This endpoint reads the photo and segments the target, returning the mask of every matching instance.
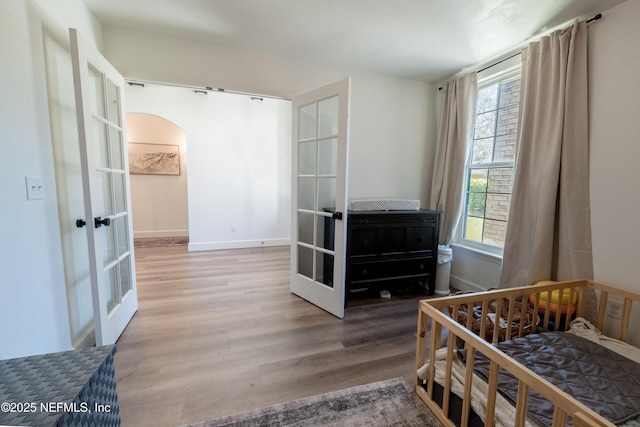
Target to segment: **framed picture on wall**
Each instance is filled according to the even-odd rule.
[[[180,164],[179,145],[152,144],[142,143],[134,143],[130,142],[128,145],[129,165],[130,174],[172,175],[180,175]]]

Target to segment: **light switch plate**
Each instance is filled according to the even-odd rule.
[[[35,200],[44,199],[44,187],[42,177],[38,176],[26,176],[25,179],[26,183],[27,197],[28,200]]]

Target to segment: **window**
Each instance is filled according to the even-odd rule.
[[[478,245],[490,250],[500,250],[504,245],[511,196],[517,139],[518,107],[520,88],[520,73],[508,76],[479,85],[473,143],[466,169],[466,195],[461,234],[461,238],[467,243]]]

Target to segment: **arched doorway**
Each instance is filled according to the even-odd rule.
[[[143,113],[127,113],[127,124],[130,162],[155,155],[170,156],[178,163],[178,167],[166,170],[139,170],[138,174],[131,170],[131,194],[134,237],[137,245],[187,243],[189,234],[186,146],[186,132],[174,123],[159,116]]]

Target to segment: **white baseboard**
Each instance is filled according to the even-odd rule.
[[[205,242],[190,242],[188,246],[188,251],[202,251],[215,250],[234,249],[277,246],[286,246],[290,245],[290,239],[286,238],[282,238],[280,239],[248,240],[240,241]]]
[[[482,260],[498,265],[502,265],[502,256],[496,253],[492,253],[475,248],[470,247],[457,244],[451,244],[454,254],[454,258],[459,255],[463,256],[467,256]]]
[[[451,275],[450,280],[450,285],[457,290],[467,292],[482,292],[488,290],[476,284],[453,275]]]
[[[142,231],[134,231],[134,238],[153,238],[176,237],[189,237],[189,229],[183,230],[164,230]]]

